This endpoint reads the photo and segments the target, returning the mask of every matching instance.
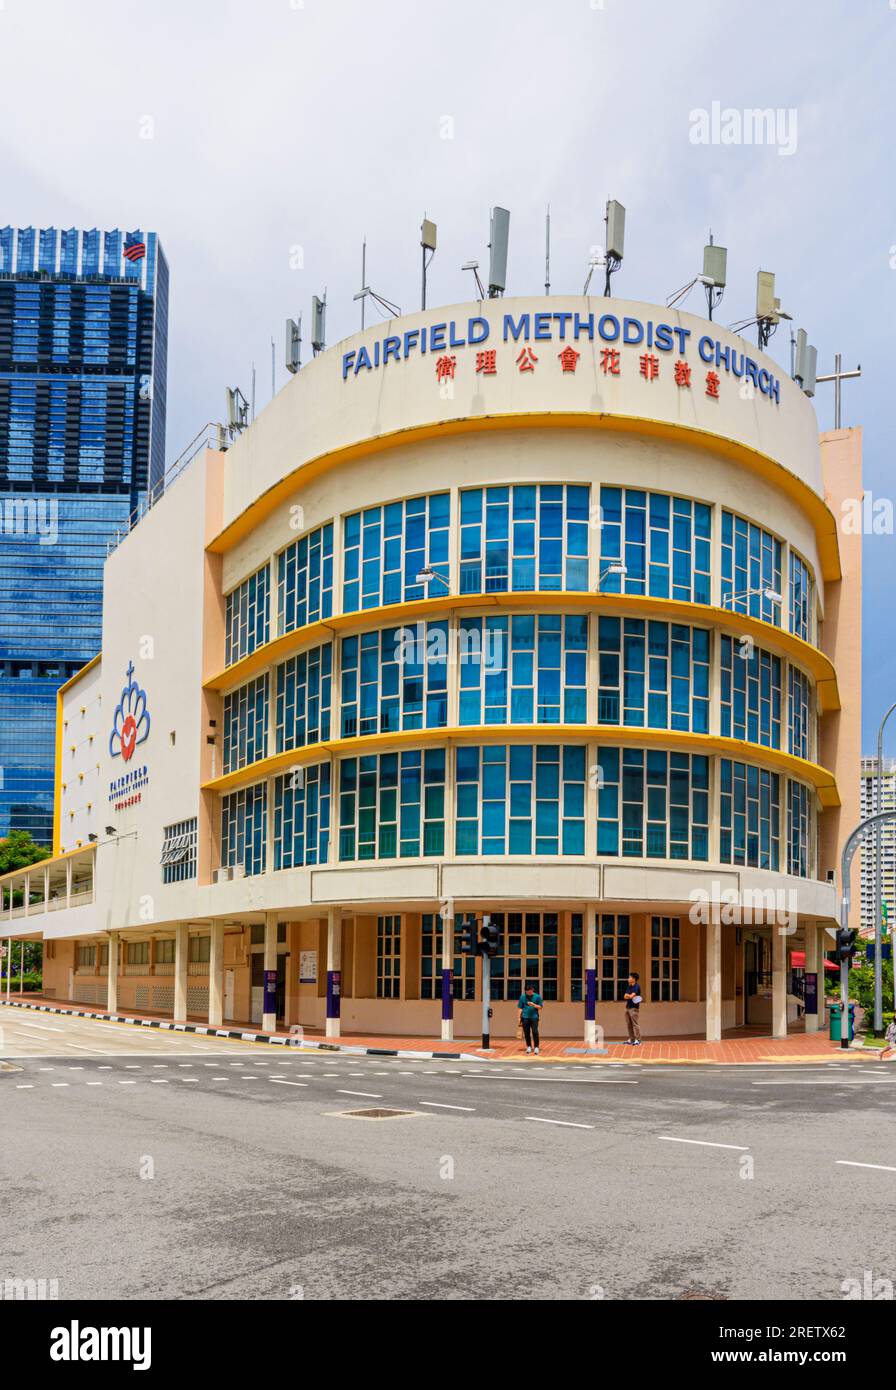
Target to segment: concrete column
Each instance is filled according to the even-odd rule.
[[[817,978],[817,991],[818,1007],[822,1007],[824,986],[823,975],[823,970],[820,963],[818,930],[814,924],[807,923],[804,928],[805,942],[805,968],[806,974],[815,973]],[[805,1015],[805,1030],[807,1034],[817,1032],[820,1026],[818,1012],[811,1013],[807,1011]]]
[[[264,972],[264,989],[262,1023],[262,1032],[276,1032],[276,983],[277,961],[277,914],[267,913],[265,919],[263,968]]]
[[[338,909],[330,908],[327,915],[327,966],[326,989],[326,1037],[339,1038],[341,1031],[341,966],[342,944],[342,922],[341,913]]]
[[[187,1018],[188,943],[189,936],[187,923],[176,925],[175,940],[174,1005],[174,1012],[173,1017],[175,1022],[185,1022]]]
[[[210,939],[209,982],[209,1011],[208,1022],[210,1027],[221,1028],[223,1021],[224,972],[223,958],[224,952],[224,922],[212,922]]]
[[[25,940],[23,937],[20,942],[19,993],[21,996],[24,992],[25,955]]]
[[[72,862],[70,858],[66,860],[65,871],[66,869],[66,906],[68,909],[71,905],[72,879]]]
[[[584,917],[584,959],[585,981],[584,1020],[584,1040],[586,1045],[595,1046],[597,1037],[596,1026],[596,937],[597,933],[596,920],[596,909],[586,906]]]
[[[452,1041],[454,1037],[454,1018],[453,973],[455,916],[453,900],[442,904],[443,910],[441,917],[442,941],[441,966],[441,1040]]]
[[[117,1001],[119,942],[118,932],[110,932],[108,944],[107,1000],[107,1012],[116,1013],[118,1006]]]
[[[772,1036],[777,1037],[787,1037],[787,979],[786,975],[787,945],[788,938],[779,925],[773,923],[771,928],[772,936]]]
[[[714,911],[710,913],[711,920],[706,925],[706,1004],[705,1009],[706,1041],[721,1041],[722,1005],[721,952],[721,921],[711,919],[718,916]]]

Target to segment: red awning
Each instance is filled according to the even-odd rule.
[[[805,968],[805,961],[806,959],[804,951],[791,951],[791,966],[794,968]],[[839,972],[839,967],[836,963],[825,958],[824,963],[824,969],[831,972]]]

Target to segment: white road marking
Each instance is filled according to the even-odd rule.
[[[433,1108],[443,1108],[452,1110],[472,1112],[476,1109],[473,1107],[454,1105],[443,1103],[424,1101],[420,1101],[419,1104]]]
[[[591,1130],[595,1128],[593,1125],[562,1121],[544,1117],[526,1116],[525,1119],[542,1123],[546,1123],[564,1127],[572,1127]]]
[[[65,1028],[58,1026],[36,1024],[16,1019],[12,1026],[41,1031],[66,1032]]]
[[[85,1083],[88,1087],[93,1087],[102,1086],[104,1083],[100,1081],[89,1081]]]
[[[186,1084],[193,1083],[198,1084],[198,1078],[182,1078],[182,1081]]]
[[[668,1142],[673,1142],[741,1151],[747,1151],[749,1146],[729,1144],[668,1136],[656,1136],[661,1140]]]
[[[15,1088],[18,1089],[33,1089],[33,1083],[24,1083],[20,1084],[17,1084]]]
[[[65,1088],[69,1087],[69,1083],[51,1083],[51,1086],[55,1088]]]
[[[277,1078],[268,1078],[274,1084],[284,1084],[293,1086],[297,1086],[302,1088],[306,1088],[307,1083],[288,1080]]]
[[[381,1094],[375,1093],[369,1093],[353,1090],[338,1090],[337,1094],[343,1094],[360,1097],[369,1098],[382,1098]]]
[[[891,1085],[896,1077],[890,1079],[881,1077],[874,1080],[866,1079],[857,1079],[851,1083],[843,1079],[803,1079],[760,1081],[751,1081],[752,1086],[768,1086],[815,1085],[831,1085],[844,1087],[850,1085],[856,1086],[869,1085],[887,1085],[889,1080]]]
[[[865,1163],[843,1160],[836,1160],[836,1164],[842,1166],[849,1166],[893,1172],[896,1172],[896,1167],[884,1165]]]
[[[132,1085],[136,1086],[137,1082],[131,1079],[126,1080],[119,1080],[118,1084],[123,1086]]]
[[[162,1079],[154,1078],[150,1080],[150,1084],[169,1084],[168,1079]]]

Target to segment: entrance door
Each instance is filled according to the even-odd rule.
[[[227,969],[224,975],[224,990],[223,1013],[225,1019],[233,1020],[234,1014],[235,973],[233,969]]]

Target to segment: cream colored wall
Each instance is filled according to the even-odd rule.
[[[60,850],[65,851],[88,843],[90,834],[97,834],[105,822],[105,783],[102,777],[103,750],[108,741],[112,710],[103,705],[102,666],[99,662],[62,695],[62,711],[60,790]]]

